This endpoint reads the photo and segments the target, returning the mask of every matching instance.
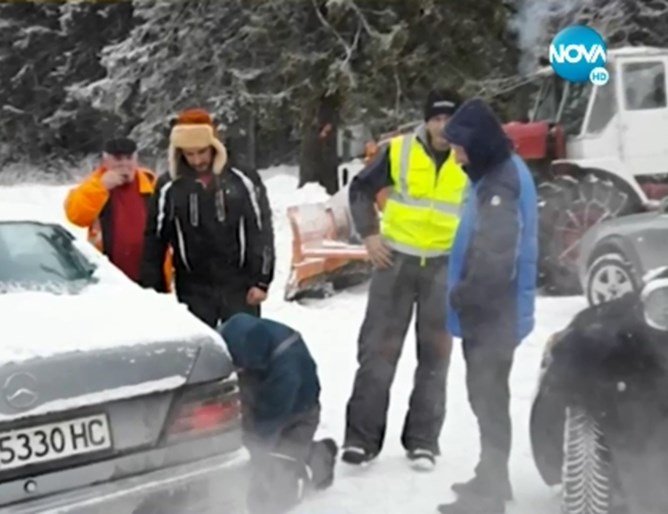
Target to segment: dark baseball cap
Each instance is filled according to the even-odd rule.
[[[103,151],[108,154],[116,156],[122,155],[125,156],[133,155],[137,150],[137,145],[134,140],[124,137],[114,138],[107,141],[104,145]]]

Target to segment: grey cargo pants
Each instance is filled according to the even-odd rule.
[[[372,454],[378,454],[382,448],[385,435],[389,394],[407,331],[415,308],[418,364],[414,378],[414,385],[401,439],[406,450],[421,448],[440,454],[438,439],[445,419],[446,379],[451,353],[452,341],[446,330],[446,303],[447,257],[427,259],[422,263],[420,259],[394,252],[392,268],[374,270],[371,281],[366,314],[358,339],[358,369],[355,377],[352,395],[347,406],[345,445],[359,447]]]

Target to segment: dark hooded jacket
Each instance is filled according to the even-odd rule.
[[[537,204],[536,191],[532,176],[522,159],[513,152],[511,144],[494,112],[481,99],[473,99],[464,103],[446,125],[444,134],[451,144],[462,146],[468,155],[469,163],[463,167],[471,182],[471,189],[468,195],[451,255],[449,269],[449,302],[448,325],[452,334],[458,337],[502,340],[507,344],[517,344],[531,332],[534,326],[534,312],[538,250],[537,237]]]
[[[252,416],[249,425],[256,436],[262,439],[271,438],[279,434],[281,430],[292,418],[317,406],[319,402],[320,386],[317,374],[317,366],[299,333],[287,326],[277,322],[241,313],[231,317],[220,329],[236,367],[240,368],[242,380],[241,386],[247,414]]]

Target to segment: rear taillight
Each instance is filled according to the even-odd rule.
[[[173,405],[172,410],[165,433],[167,442],[185,438],[204,436],[225,431],[239,424],[241,417],[241,407],[236,386],[227,382],[204,386],[197,386],[185,392]]]

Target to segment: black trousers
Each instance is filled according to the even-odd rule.
[[[333,480],[335,457],[325,443],[312,441],[319,423],[321,409],[317,406],[308,411],[294,417],[282,430],[269,440],[258,440],[247,426],[244,436],[245,443],[251,454],[251,478],[247,502],[250,514],[282,514],[294,507],[301,501],[306,493],[329,486]]]
[[[415,309],[418,365],[414,377],[414,385],[402,434],[402,444],[407,450],[419,448],[440,452],[438,440],[445,418],[446,378],[451,352],[451,340],[446,331],[446,301],[447,257],[428,259],[423,264],[418,258],[395,253],[392,267],[388,269],[376,269],[372,275],[365,318],[358,339],[358,367],[351,396],[347,406],[345,445],[360,447],[373,454],[379,453],[383,446],[391,387],[407,331]]]
[[[466,380],[469,402],[478,422],[480,438],[480,459],[475,473],[491,488],[501,487],[509,482],[508,464],[512,439],[512,429],[509,409],[510,401],[509,378],[513,362],[515,345],[489,336],[484,340],[464,339],[463,347],[466,364]]]
[[[215,328],[219,322],[224,322],[235,314],[244,312],[259,317],[261,313],[260,306],[249,305],[245,300],[249,289],[238,285],[224,287],[200,284],[187,284],[181,285],[177,284],[176,291],[178,300],[186,305],[191,312],[206,324]]]

